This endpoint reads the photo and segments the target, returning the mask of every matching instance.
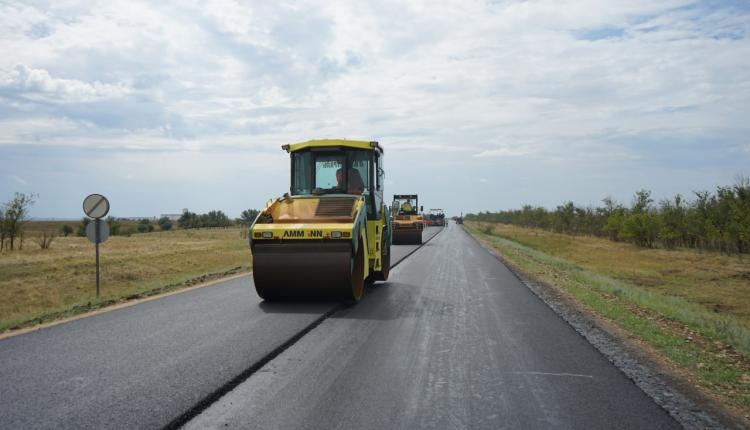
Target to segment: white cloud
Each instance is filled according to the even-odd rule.
[[[16,52],[19,61],[0,75],[0,90],[13,90],[29,100],[87,103],[95,100],[121,98],[124,102],[51,114],[131,134],[133,126],[166,137],[224,140],[236,135],[272,137],[275,141],[321,135],[375,136],[432,149],[453,149],[459,139],[488,154],[532,155],[540,151],[497,149],[492,142],[505,135],[552,145],[558,138],[598,135],[613,130],[635,134],[668,129],[677,134],[703,132],[728,126],[718,107],[728,101],[743,109],[748,106],[747,86],[749,81],[741,59],[750,56],[750,46],[745,39],[717,38],[716,34],[735,34],[750,23],[748,16],[723,9],[681,8],[692,1],[581,1],[561,3],[552,0],[531,2],[473,2],[409,3],[330,2],[323,6],[305,3],[269,5],[219,1],[181,6],[140,3],[96,2],[90,8],[6,6],[3,12],[11,24],[0,43],[6,52]],[[132,116],[140,105],[149,105],[153,114],[133,124],[101,117],[103,107],[113,116]],[[623,28],[622,37],[593,40],[579,39],[580,33],[601,28]],[[41,25],[46,26],[45,38],[28,35]],[[92,131],[81,127],[82,139]]]
[[[99,100],[123,97],[129,93],[129,89],[123,84],[116,85],[104,84],[98,81],[90,83],[78,80],[53,78],[46,69],[33,69],[23,64],[17,64],[13,69],[4,72],[0,70],[0,92],[6,93],[11,92],[26,98],[31,99],[65,102],[89,102]]]
[[[645,164],[655,158],[675,165],[699,162],[729,163],[747,146],[750,81],[746,59],[750,57],[750,10],[694,0],[581,0],[400,2],[338,1],[323,2],[242,2],[227,0],[182,3],[109,0],[78,5],[61,2],[7,2],[0,6],[0,82],[0,145],[20,144],[133,151],[136,158],[144,151],[186,152],[184,163],[193,164],[192,154],[241,151],[272,153],[283,143],[319,137],[373,138],[382,141],[388,154],[421,154],[425,163],[471,164],[479,159],[563,163],[580,166],[616,160]],[[169,174],[188,174],[178,168]]]
[[[28,181],[21,177],[16,175],[11,175],[11,178],[17,183],[23,185],[28,185]]]

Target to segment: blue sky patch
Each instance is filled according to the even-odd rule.
[[[625,35],[625,30],[622,28],[606,27],[592,30],[589,30],[577,33],[577,38],[581,40],[587,40],[594,41],[606,39],[611,39],[620,38]]]

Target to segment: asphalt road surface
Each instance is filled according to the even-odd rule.
[[[339,305],[329,303],[265,304],[255,294],[250,275],[229,281],[51,327],[0,341],[0,429],[162,428],[243,373]],[[419,247],[402,245],[392,247],[392,265]],[[425,233],[425,239],[433,236],[442,229],[430,228]]]
[[[358,305],[335,313],[187,424],[188,429],[224,428],[303,429],[460,429],[464,428],[511,429],[544,428],[592,429],[679,428],[677,423],[569,326],[516,279],[512,273],[457,226],[452,225],[393,270],[390,281],[371,290]]]

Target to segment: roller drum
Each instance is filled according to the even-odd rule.
[[[398,229],[393,231],[393,244],[422,244],[422,230],[412,229]]]
[[[256,291],[264,300],[357,300],[362,296],[363,280],[363,262],[361,246],[356,256],[352,255],[352,242],[312,242],[308,241],[298,242],[285,241],[270,243],[254,242],[253,247],[253,275]]]

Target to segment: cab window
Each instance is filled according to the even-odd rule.
[[[339,191],[343,192],[343,177],[342,168],[344,164],[344,156],[337,154],[318,154],[315,159],[315,188],[324,190],[333,189],[342,189]]]

